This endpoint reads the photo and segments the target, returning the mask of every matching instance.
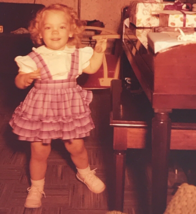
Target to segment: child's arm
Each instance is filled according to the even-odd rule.
[[[92,57],[91,57],[89,66],[84,69],[83,72],[86,73],[91,74],[96,73],[101,66],[103,62],[104,52],[106,50],[107,44],[107,40],[105,39],[99,39],[96,44]]]
[[[18,88],[23,89],[24,89],[31,85],[31,84],[35,79],[39,79],[40,77],[40,69],[37,70],[33,72],[27,73],[19,72],[15,79],[15,83]]]

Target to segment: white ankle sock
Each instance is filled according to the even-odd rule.
[[[82,169],[76,168],[79,174],[82,175],[88,174],[90,171],[90,166],[86,167],[88,168]]]
[[[44,178],[40,180],[32,180],[31,178],[31,185],[32,187],[36,187],[41,191],[43,191],[45,182],[45,178]]]

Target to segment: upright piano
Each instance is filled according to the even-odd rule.
[[[173,109],[196,109],[196,43],[187,43],[166,48],[156,53],[149,46],[145,46],[135,35],[135,27],[130,24],[127,24],[127,19],[124,25],[122,38],[123,40],[123,49],[130,64],[139,82],[150,102],[154,111],[154,116],[152,119],[151,129],[152,139],[151,137],[152,149],[152,214],[163,214],[166,207],[167,197],[168,160],[168,156],[170,148],[171,124],[170,114]]]

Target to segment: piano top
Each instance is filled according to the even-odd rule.
[[[196,60],[196,43],[190,44],[179,45],[165,49],[166,50],[154,54],[153,50],[148,46],[145,47],[141,42],[135,35],[136,28],[133,26],[128,27],[130,28],[125,29],[122,37],[123,39],[123,48],[136,76],[152,105],[153,109],[163,109],[167,110],[176,109],[196,109],[196,63],[194,63]]]

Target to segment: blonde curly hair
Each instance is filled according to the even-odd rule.
[[[41,24],[40,24],[42,20],[44,12],[53,10],[62,11],[67,15],[68,15],[68,20],[70,21],[71,29],[73,36],[68,39],[68,45],[73,46],[79,47],[81,42],[82,32],[83,32],[85,28],[86,22],[84,21],[79,20],[76,12],[72,8],[62,4],[52,4],[47,7],[45,7],[39,11],[37,13],[34,19],[32,19],[29,26],[29,30],[32,42],[37,46],[40,46],[44,44],[43,40],[41,39],[39,35],[41,30],[40,28]]]

